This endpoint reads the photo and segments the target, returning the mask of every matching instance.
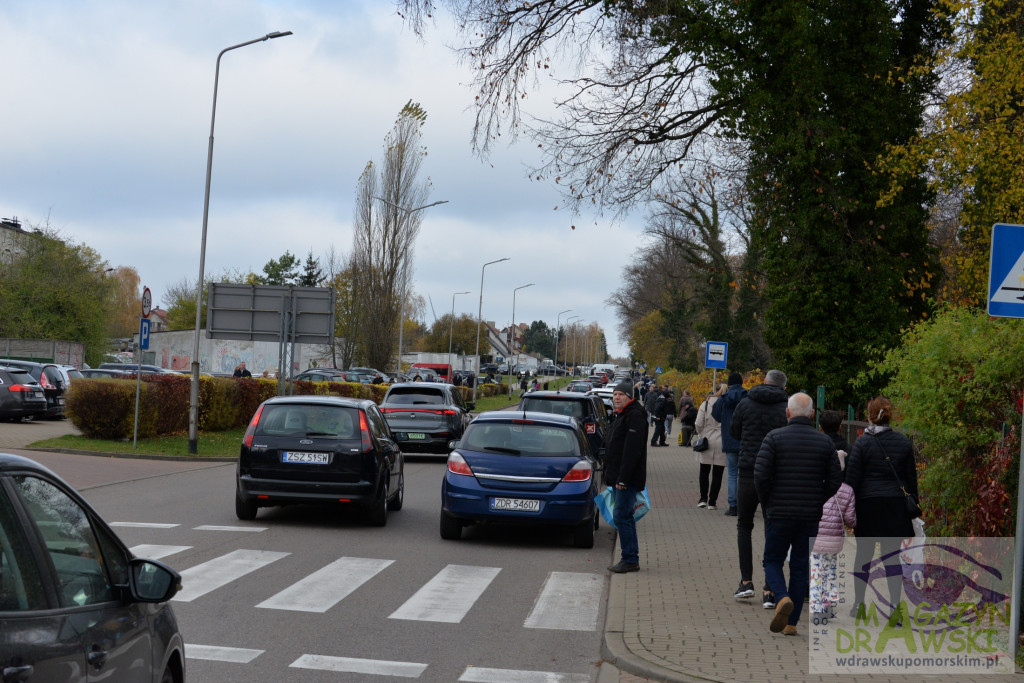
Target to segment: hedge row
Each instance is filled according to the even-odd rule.
[[[135,412],[136,379],[100,379],[76,379],[67,398],[66,412],[73,425],[87,437],[105,439],[127,439],[133,435]],[[262,402],[277,395],[277,379],[240,379],[213,377],[200,377],[199,392],[199,429],[203,431],[221,431],[245,426]],[[138,436],[143,438],[167,434],[179,434],[188,431],[190,399],[190,376],[144,376],[139,397]],[[295,381],[293,394],[298,395],[330,395],[372,400],[379,405],[387,390],[387,384],[369,385],[357,383]],[[481,385],[477,387],[477,397],[494,395],[508,389],[500,385]],[[460,387],[466,401],[471,400],[472,388]]]

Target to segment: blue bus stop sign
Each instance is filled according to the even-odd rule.
[[[994,224],[992,233],[988,298],[988,315],[995,317],[1005,317],[1024,318],[1024,226],[1009,224]]]
[[[725,369],[727,365],[728,343],[724,342],[707,341],[706,346],[706,354],[705,367],[709,369]]]

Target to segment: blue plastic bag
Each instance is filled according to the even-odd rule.
[[[595,496],[595,503],[601,515],[608,524],[614,526],[613,515],[613,487],[607,487]],[[638,493],[634,504],[633,513],[634,520],[638,521],[650,511],[651,507],[651,503],[647,488]]]

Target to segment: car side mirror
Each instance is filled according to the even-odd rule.
[[[162,563],[154,560],[142,559],[131,559],[129,566],[129,576],[131,597],[137,602],[154,603],[161,603],[170,600],[181,588],[181,577],[179,573]]]

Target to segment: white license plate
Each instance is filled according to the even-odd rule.
[[[328,453],[302,452],[291,452],[287,451],[283,453],[283,462],[315,464],[330,464],[331,455]]]
[[[426,438],[426,433],[408,433],[407,438],[411,440],[422,440]]]
[[[540,500],[508,498],[493,498],[491,508],[494,510],[537,512],[540,510]]]

